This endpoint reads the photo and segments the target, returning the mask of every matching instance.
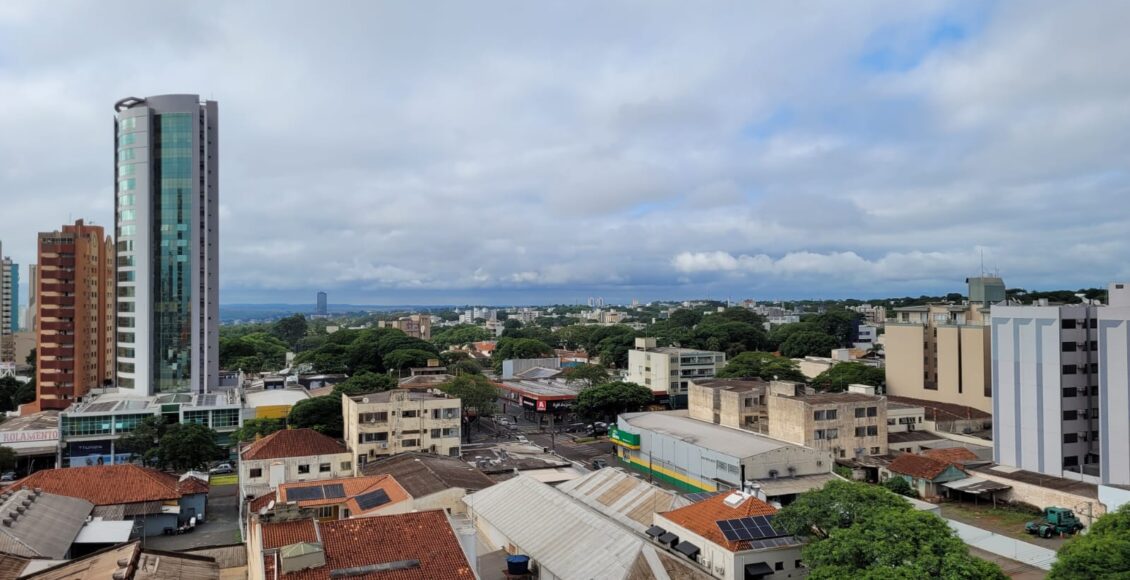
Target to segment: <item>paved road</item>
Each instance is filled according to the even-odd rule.
[[[155,536],[145,539],[145,546],[154,549],[170,551],[177,551],[206,546],[229,544],[241,541],[239,533],[239,508],[238,485],[212,486],[208,498],[206,515],[206,521],[198,526],[193,532],[176,536]]]
[[[596,458],[603,458],[607,460],[612,454],[612,444],[605,440],[589,443],[576,443],[571,436],[564,434],[557,434],[555,444],[556,452],[565,458],[588,465]],[[531,433],[527,435],[530,441],[540,446],[552,448],[551,436],[546,433]]]

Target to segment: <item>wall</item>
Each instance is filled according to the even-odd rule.
[[[138,516],[134,519],[142,519],[144,524],[144,535],[147,536],[163,535],[165,527],[178,527],[178,517],[174,514],[153,514],[146,516]]]
[[[183,496],[179,502],[182,517],[188,518],[194,515],[199,516],[204,515],[205,518],[209,517],[207,510],[207,493],[197,494]]]
[[[997,494],[997,499],[1009,502],[1022,502],[1039,508],[1052,507],[1064,507],[1072,509],[1080,520],[1087,526],[1096,518],[1107,512],[1107,507],[1096,498],[1089,497],[1017,481],[990,473],[980,469],[972,474],[977,477],[1009,485],[1011,489]]]
[[[700,548],[699,563],[708,568],[713,576],[725,580],[744,580],[744,565],[763,561],[773,568],[777,563],[781,563],[783,570],[766,577],[771,579],[800,578],[808,577],[807,568],[796,566],[797,561],[801,559],[800,549],[796,547],[756,551],[732,552],[728,549],[708,540],[702,536],[657,514],[654,520],[655,524],[676,535],[683,541],[688,541]]]
[[[888,323],[885,327],[885,335],[884,344],[887,393],[891,395],[924,399],[923,376],[925,371],[924,354],[925,327],[921,325]]]
[[[263,460],[246,460],[240,462],[240,481],[246,485],[269,485],[271,489],[276,489],[278,484],[296,482],[350,477],[354,475],[354,461],[353,454],[349,451],[335,454]],[[272,481],[271,476],[272,466],[283,465],[282,474],[282,481]],[[298,474],[298,465],[310,465],[310,474]],[[327,472],[319,472],[319,466],[323,463],[330,463],[331,469]],[[251,477],[251,470],[257,468],[262,470],[260,477]],[[341,464],[348,463],[347,467]]]
[[[343,396],[344,434],[346,444],[352,454],[356,469],[360,469],[365,459],[408,451],[430,452],[431,446],[435,446],[435,454],[446,456],[457,455],[461,447],[461,404],[459,399],[436,396],[426,396],[416,393],[393,391],[389,402],[375,402],[365,403]],[[374,423],[359,421],[360,413],[388,412],[388,420]],[[361,435],[369,433],[385,433],[388,437],[383,446],[380,442],[361,442]],[[454,416],[449,418],[432,419],[432,410],[443,410],[454,409]],[[454,430],[450,437],[432,438],[431,429],[443,429]],[[416,411],[418,416],[414,418],[403,416],[404,411]],[[412,446],[404,445],[405,440],[414,440],[419,444]]]
[[[466,490],[462,488],[451,488],[418,498],[414,498],[413,502],[414,510],[418,511],[437,510],[443,510],[450,514],[464,514],[467,510],[467,504],[461,500],[466,494]]]
[[[1100,455],[1103,463],[1101,473],[1102,481],[1107,484],[1130,485],[1130,454],[1126,453],[1130,446],[1130,307],[1106,307],[1099,309],[1099,320],[1098,327],[1099,399],[1102,403],[1099,424]]]
[[[885,399],[879,398],[864,402],[854,402],[820,403],[779,396],[769,396],[768,400],[769,412],[769,435],[774,438],[817,449],[832,452],[838,457],[854,457],[857,449],[863,449],[863,455],[877,455],[887,453],[887,409]],[[838,429],[836,439],[815,439],[816,429]],[[855,427],[876,426],[877,435],[872,436],[855,437]],[[837,419],[816,421],[813,414],[817,411],[827,411],[835,409]],[[876,407],[876,416],[856,418],[854,409]]]

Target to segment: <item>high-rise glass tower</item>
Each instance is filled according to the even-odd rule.
[[[197,95],[165,95],[143,98],[128,97],[116,103],[115,135],[117,295],[116,383],[120,389],[132,389],[143,395],[180,392],[204,393],[218,384],[219,269],[218,248],[218,109],[216,101],[201,101]]]

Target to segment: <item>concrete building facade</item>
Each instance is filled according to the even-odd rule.
[[[378,321],[378,328],[395,328],[400,330],[410,337],[426,340],[430,340],[431,336],[431,317],[427,314],[412,314],[412,315],[401,317],[396,320],[384,320]]]
[[[688,392],[688,411],[691,418],[725,426],[763,433],[768,431],[766,399],[769,383],[758,380],[720,379],[690,380]]]
[[[37,358],[37,410],[62,410],[92,389],[112,384],[114,377],[115,348],[114,343],[115,274],[114,245],[101,226],[88,225],[79,219],[72,225],[65,225],[60,231],[40,233],[38,237],[38,264],[36,285],[29,290],[37,307],[36,319],[41,321],[36,337]]]
[[[214,101],[201,101],[198,95],[184,94],[122,99],[115,104],[115,172],[116,178],[115,219],[117,247],[117,386],[142,395],[165,393],[204,393],[218,384],[219,229],[218,104]]]
[[[885,397],[874,395],[874,387],[854,386],[852,391],[840,393],[790,394],[773,393],[767,398],[769,421],[769,436],[778,439],[811,448],[831,452],[835,458],[857,458],[870,455],[883,455],[887,453],[887,405]]]
[[[1003,300],[1004,284],[999,278],[969,278],[970,296],[982,299],[961,305],[933,305],[898,308],[893,310],[895,317],[886,323],[884,341],[887,394],[945,403],[959,404],[992,413],[991,343],[988,322],[989,307],[997,297]]]
[[[389,391],[353,397],[343,395],[344,437],[347,446],[356,458],[356,468],[360,469],[369,460],[408,451],[423,452],[449,456],[458,456],[461,448],[461,429],[462,413],[460,400],[443,395],[398,389]]]
[[[319,291],[316,296],[316,303],[315,314],[319,316],[324,316],[328,315],[328,297],[326,292]]]
[[[686,408],[689,386],[691,380],[704,380],[714,378],[726,363],[726,356],[723,352],[671,347],[658,347],[655,338],[637,338],[635,349],[628,351],[628,381],[645,386],[658,395],[666,395],[674,408]]]
[[[0,363],[8,363],[23,362],[15,360],[14,334],[18,330],[19,322],[19,266],[9,258],[3,255],[2,245],[0,245]]]

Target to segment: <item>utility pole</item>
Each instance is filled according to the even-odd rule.
[[[554,415],[551,408],[549,415],[549,427],[551,438],[551,449],[553,453],[556,453],[555,440]],[[547,402],[547,408],[550,406]]]

